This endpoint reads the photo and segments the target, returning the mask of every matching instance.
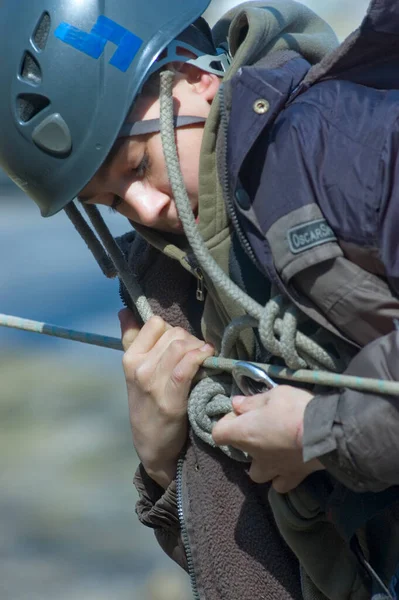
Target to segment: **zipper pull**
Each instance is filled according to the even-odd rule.
[[[204,290],[205,290],[203,273],[202,272],[199,268],[196,268],[195,271],[197,278],[197,282],[196,299],[201,302],[204,302],[205,296]]]

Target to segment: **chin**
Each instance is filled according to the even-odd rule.
[[[159,224],[156,226],[145,226],[149,229],[163,233],[168,233],[184,235],[184,230],[181,222],[177,222],[172,224],[172,223]]]
[[[170,227],[169,231],[172,233],[183,235],[184,235],[184,229],[182,224],[180,221],[177,223],[172,227]]]

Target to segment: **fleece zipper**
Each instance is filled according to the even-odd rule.
[[[183,504],[183,494],[182,475],[184,459],[180,458],[177,465],[176,482],[177,506],[179,520],[181,532],[181,536],[186,556],[188,569],[193,597],[194,600],[201,600],[197,586],[193,560],[185,519]]]

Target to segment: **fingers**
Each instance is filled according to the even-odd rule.
[[[131,310],[127,308],[120,310],[118,314],[121,330],[121,335],[122,345],[125,352],[126,352],[137,336],[140,330],[139,324],[137,322]]]
[[[212,356],[214,352],[213,346],[200,342],[195,348],[182,352],[179,360],[176,362],[171,375],[171,384],[177,387],[184,385],[190,385],[198,370],[206,358]]]
[[[131,350],[136,354],[144,354],[151,350],[166,331],[172,328],[161,318],[156,316],[152,317],[142,326],[139,325],[132,312],[128,309],[123,309],[118,314],[121,326],[122,339],[122,343],[125,353],[129,350],[134,342],[134,349]]]
[[[247,427],[243,425],[242,418],[238,418],[234,413],[230,413],[217,422],[212,431],[212,436],[216,445],[220,446],[225,445],[231,445],[239,449],[245,450],[242,446],[242,442],[248,438]]]
[[[235,413],[239,414],[243,414],[252,410],[263,407],[268,401],[268,392],[251,396],[236,396],[232,398],[232,403]]]
[[[137,384],[142,391],[161,397],[165,395],[160,390],[175,392],[189,391],[192,380],[204,360],[213,354],[214,350],[212,346],[206,344],[180,327],[172,327],[159,317],[151,317],[140,330],[131,314],[122,313],[120,316],[123,333],[123,344],[126,351],[123,360],[123,364],[128,383]]]
[[[285,494],[296,488],[302,481],[304,477],[298,477],[293,475],[289,477],[285,476],[278,476],[274,478],[272,482],[272,486],[276,492],[281,494]]]
[[[252,481],[259,484],[274,480],[278,475],[278,471],[273,463],[268,461],[264,461],[257,458],[253,458],[248,474]]]
[[[268,403],[268,392],[248,397],[242,396],[237,396],[232,399],[232,404],[234,412],[222,418],[214,427],[212,431],[212,435],[214,440],[217,445],[231,445],[240,449],[246,450],[245,446],[251,443],[251,429],[252,418],[247,418],[245,414],[263,407]],[[236,419],[233,417],[241,417]]]
[[[172,329],[161,317],[155,316],[149,319],[143,326],[140,331],[135,340],[134,351],[137,354],[145,354],[151,351],[168,329]]]

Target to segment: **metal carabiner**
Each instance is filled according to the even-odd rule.
[[[248,396],[258,394],[278,386],[278,384],[271,379],[263,369],[245,361],[237,361],[232,370],[232,374],[235,381],[241,392]]]

